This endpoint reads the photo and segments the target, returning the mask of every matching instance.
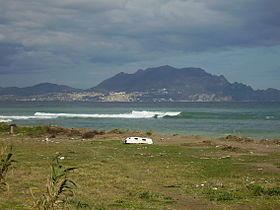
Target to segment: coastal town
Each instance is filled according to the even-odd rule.
[[[82,92],[60,93],[51,93],[36,95],[27,96],[23,96],[5,95],[0,97],[0,101],[7,101],[32,102],[39,101],[37,102],[50,101],[73,102],[175,102],[198,102],[221,101],[231,101],[231,97],[218,97],[214,94],[192,94],[189,98],[183,99],[179,99],[173,98],[166,92],[159,91],[149,92],[134,92],[128,93],[123,91],[121,92],[110,92],[106,93],[90,92]]]

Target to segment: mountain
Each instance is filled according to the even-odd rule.
[[[110,78],[105,80],[95,87],[85,90],[78,89],[63,85],[59,85],[50,83],[43,83],[29,87],[21,88],[16,87],[0,88],[0,101],[14,100],[19,101],[99,101],[103,102],[106,101],[110,102],[117,101],[135,102],[142,101],[147,102],[182,101],[206,102],[209,101],[280,101],[280,90],[270,88],[266,90],[255,90],[250,86],[240,83],[231,83],[223,76],[213,75],[200,68],[176,68],[169,66],[161,66],[159,67],[144,69],[131,74],[121,72]]]
[[[63,85],[59,85],[50,83],[42,83],[30,87],[26,87],[22,88],[14,87],[0,88],[0,95],[5,95],[24,96],[28,96],[45,94],[52,93],[64,93],[80,91],[82,90],[78,89]]]
[[[240,83],[231,83],[223,76],[213,75],[200,68],[182,68],[178,69],[170,66],[159,66],[161,67],[150,68],[143,70],[139,70],[135,73],[131,74],[124,73],[120,73],[110,78],[105,80],[95,87],[88,90],[90,91],[103,92],[114,92],[141,93],[139,97],[143,100],[162,101],[170,100],[175,101],[280,101],[280,91],[275,89],[259,90],[255,90],[250,86]]]

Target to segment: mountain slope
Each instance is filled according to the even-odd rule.
[[[142,92],[149,93],[151,97],[169,98],[173,100],[202,101],[280,101],[280,91],[275,89],[261,90],[254,90],[249,86],[239,83],[231,83],[223,76],[213,75],[200,68],[183,68],[179,69],[169,66],[159,66],[161,67],[150,68],[143,70],[138,70],[135,74],[120,73],[102,82],[94,88],[88,90],[102,92],[118,92],[122,91],[130,93],[133,92]]]
[[[0,95],[7,95],[24,96],[37,95],[51,93],[56,93],[71,92],[80,91],[82,90],[78,89],[63,85],[59,85],[50,83],[42,83],[30,87],[20,88],[16,87],[0,88]]]

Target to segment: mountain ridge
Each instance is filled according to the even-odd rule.
[[[58,93],[79,91],[82,89],[73,88],[69,86],[63,85],[58,85],[53,83],[43,82],[45,83],[40,83],[35,85],[21,88],[17,87],[8,87],[4,88],[0,87],[0,95],[6,95],[25,96],[38,95],[42,94],[51,93]]]
[[[69,101],[73,100],[92,101],[129,101],[133,102],[142,101],[156,101],[203,101],[201,102],[213,101],[280,101],[280,90],[269,88],[265,90],[254,90],[251,86],[241,83],[235,82],[231,83],[222,75],[215,75],[207,72],[201,68],[191,67],[177,68],[166,65],[164,66],[147,68],[146,70],[140,69],[133,73],[127,73],[121,72],[103,81],[94,87],[85,90],[63,85],[59,85],[51,83],[42,83],[28,87],[20,88],[16,87],[0,88],[0,100],[10,99],[15,100],[19,99],[26,100],[31,100],[32,96],[36,96],[34,100],[65,100]]]
[[[132,92],[153,92],[152,96],[158,95],[157,97],[169,98],[176,101],[280,101],[280,90],[270,88],[266,90],[254,90],[251,86],[236,82],[231,83],[222,75],[214,75],[207,72],[203,69],[194,67],[176,68],[167,65],[165,66],[156,67],[143,70],[141,69],[131,74],[121,72],[112,77],[105,80],[96,86],[89,89],[90,91],[111,92],[117,92],[122,91],[131,93]],[[160,90],[165,90],[165,94],[160,94]]]

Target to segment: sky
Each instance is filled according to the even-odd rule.
[[[223,75],[231,82],[240,82],[250,85],[255,89],[280,88],[280,0],[274,0],[109,0],[0,0],[0,87],[16,86],[21,87],[34,85],[43,82],[50,82],[80,88],[89,88],[120,72],[134,73],[139,69],[143,69],[165,65],[170,65],[178,68],[187,67],[201,67],[211,74]]]

